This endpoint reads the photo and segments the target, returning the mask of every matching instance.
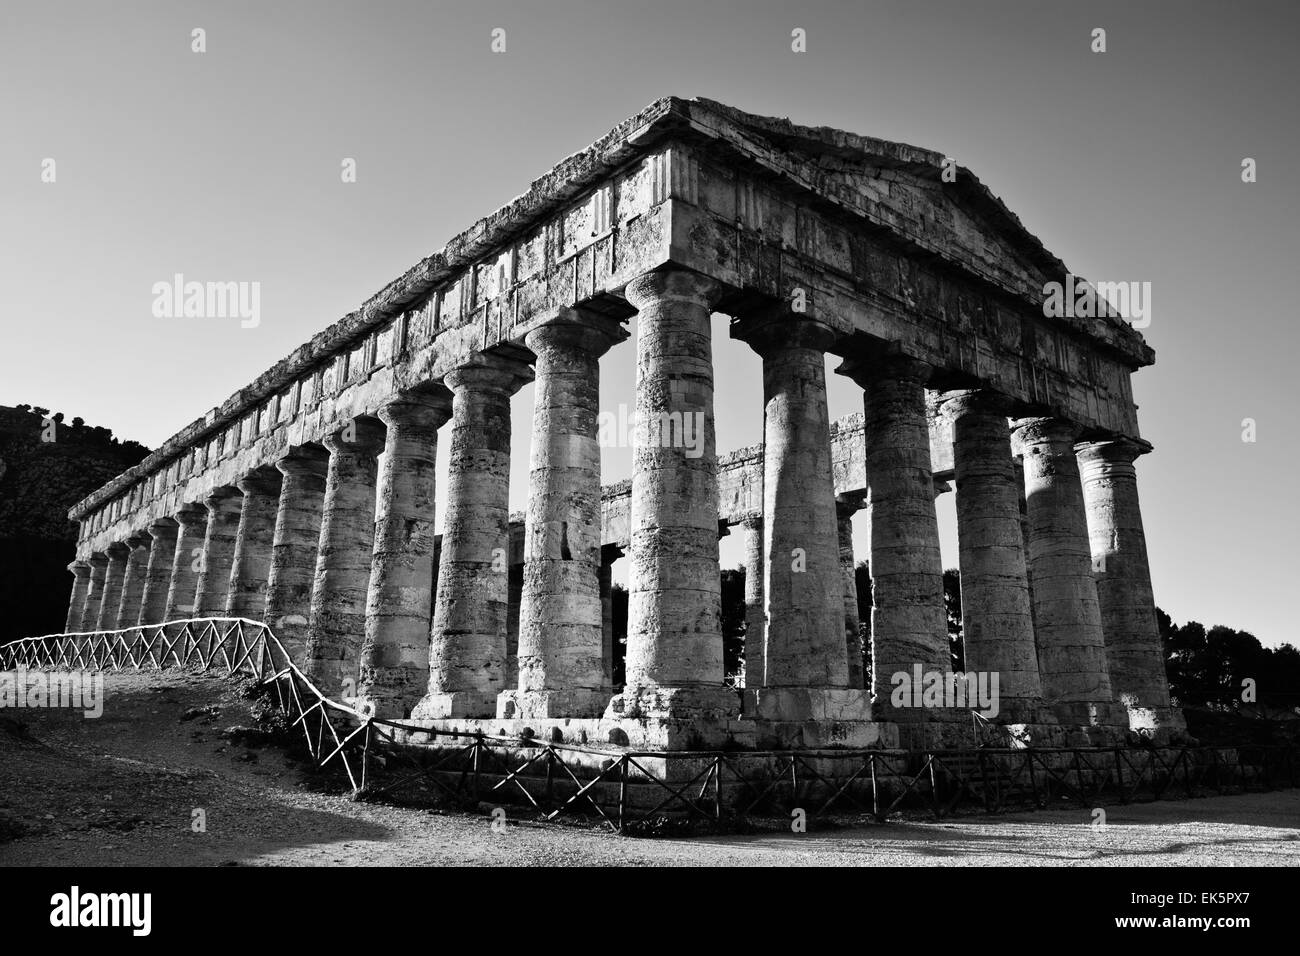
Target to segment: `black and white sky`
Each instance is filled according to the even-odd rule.
[[[1289,290],[1297,268],[1300,198],[1294,172],[1300,125],[1295,45],[1300,5],[1290,2],[1032,2],[953,0],[826,2],[543,0],[505,2],[49,2],[0,6],[0,403],[45,405],[155,447],[454,235],[523,191],[531,180],[661,95],[706,96],[746,110],[933,148],[971,169],[1073,270],[1094,280],[1151,282],[1153,366],[1134,376],[1142,433],[1157,449],[1138,463],[1157,602],[1175,617],[1249,629],[1268,645],[1295,639],[1293,577],[1300,512],[1290,485],[1297,468],[1297,323]],[[762,439],[760,360],[717,320],[715,337],[720,451]],[[261,283],[261,323],[155,318],[151,287],[174,276]],[[633,404],[634,352],[630,344],[611,351],[602,364],[602,408]],[[532,387],[515,398],[512,506],[523,506]],[[857,386],[830,375],[832,416],[861,409]],[[957,564],[951,494],[940,500],[946,565]],[[605,480],[628,476],[630,449],[605,449]],[[722,542],[724,564],[740,562],[736,535]],[[341,162],[355,159],[356,183],[342,183]],[[1257,182],[1242,182],[1243,159],[1256,160]],[[790,49],[793,29],[806,30],[806,52]],[[1094,28],[1106,30],[1106,52],[1092,52]],[[193,29],[205,30],[206,52],[192,52]],[[490,49],[495,28],[505,30],[506,52]],[[42,182],[45,160],[55,159],[56,181]],[[1255,441],[1243,441],[1243,420],[1254,421]]]

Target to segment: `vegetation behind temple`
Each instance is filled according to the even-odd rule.
[[[14,407],[0,406],[0,610],[0,643],[24,637],[63,631],[73,579],[66,567],[74,559],[77,528],[67,517],[68,508],[146,456],[149,450],[132,441],[120,442],[108,428],[89,426],[79,417],[66,422],[64,414],[26,405]]]

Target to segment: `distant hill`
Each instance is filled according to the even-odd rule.
[[[37,407],[21,405],[16,407],[0,406],[0,642],[63,630],[72,581],[66,565],[74,559],[77,527],[67,519],[68,509],[101,485],[143,459],[150,450],[135,442],[118,440],[108,428],[89,426],[79,417],[67,422],[62,414]]]

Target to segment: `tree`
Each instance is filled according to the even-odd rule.
[[[953,672],[964,673],[963,617],[959,569],[950,568],[943,571],[943,583],[944,601],[947,619],[947,631]]]
[[[1156,620],[1164,651],[1171,696],[1179,706],[1237,710],[1242,705],[1244,682],[1248,679],[1254,682],[1257,703],[1275,707],[1295,708],[1300,703],[1300,651],[1288,644],[1266,649],[1253,634],[1221,625],[1208,628],[1195,620],[1178,627],[1166,612],[1157,607]]]
[[[741,670],[742,662],[746,659],[745,580],[745,571],[742,565],[734,569],[723,569],[721,573],[721,611],[724,659],[724,673],[729,681],[733,681]]]

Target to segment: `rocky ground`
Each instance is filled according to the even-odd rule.
[[[108,675],[104,715],[95,721],[61,710],[11,710],[0,713],[0,865],[544,865],[548,864],[737,865],[1300,865],[1300,790],[1110,807],[1105,829],[1093,828],[1091,811],[1071,810],[866,824],[810,832],[644,839],[622,838],[601,829],[515,821],[497,833],[488,817],[350,801],[336,784],[275,746],[224,731],[256,724],[255,706],[229,682],[180,673]],[[202,818],[206,829],[195,833],[194,820]]]

